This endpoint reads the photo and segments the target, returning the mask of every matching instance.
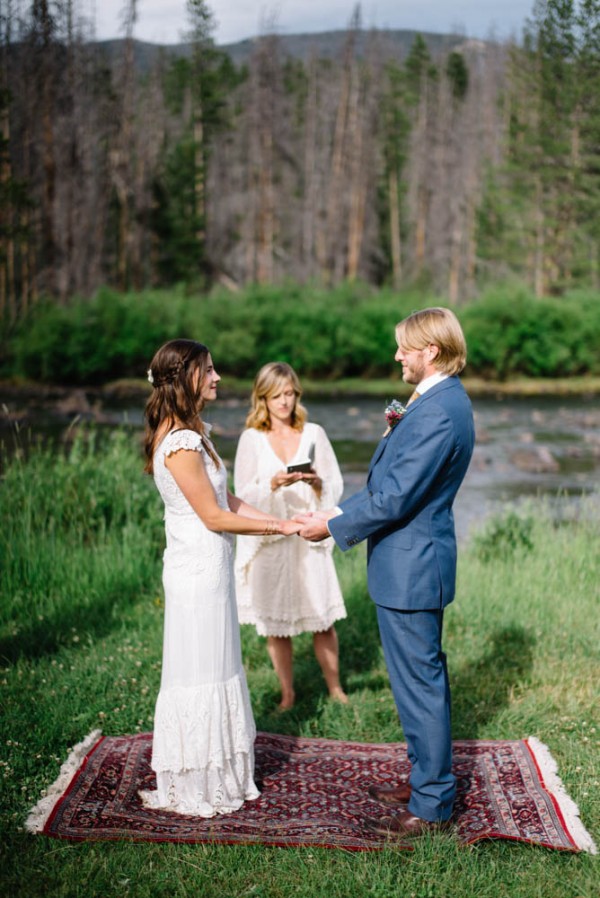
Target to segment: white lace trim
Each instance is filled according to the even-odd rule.
[[[547,746],[535,737],[530,737],[525,740],[538,766],[543,784],[554,799],[559,808],[566,825],[567,831],[579,849],[591,854],[597,854],[597,848],[591,836],[581,822],[579,808],[567,793],[563,783],[558,774],[558,767]]]
[[[175,453],[181,449],[190,450],[203,450],[202,439],[199,433],[189,430],[179,430],[181,431],[170,432],[165,438],[159,449],[165,457]]]
[[[172,686],[160,690],[156,705],[152,762],[154,772],[169,771],[201,770],[211,765],[223,768],[235,755],[252,753],[256,732],[244,675],[240,673],[225,682],[188,687]]]
[[[42,832],[57,803],[68,787],[89,751],[102,735],[101,730],[94,730],[72,749],[62,766],[58,777],[52,785],[48,787],[39,802],[30,810],[25,823],[25,829],[32,834]]]
[[[226,814],[237,810],[248,800],[255,800],[260,794],[253,781],[254,769],[254,761],[253,754],[239,753],[221,768],[211,765],[200,770],[188,770],[180,772],[165,771],[157,774],[157,791],[139,791],[144,806],[182,814],[204,817],[211,817],[217,814]]]
[[[325,615],[321,614],[311,617],[294,618],[289,620],[276,619],[263,616],[259,618],[253,609],[247,606],[238,605],[238,615],[240,624],[249,624],[256,627],[258,635],[263,636],[288,637],[297,636],[306,632],[325,632],[337,621],[347,618],[347,613],[344,606],[335,606]]]

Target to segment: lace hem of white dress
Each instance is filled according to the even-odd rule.
[[[258,618],[253,609],[242,605],[238,605],[239,624],[249,624],[255,626],[259,636],[287,637],[296,636],[306,632],[323,632],[329,629],[335,622],[347,618],[347,613],[343,604],[331,607],[326,614],[320,614],[314,617],[305,617],[288,620],[275,619],[266,617]]]
[[[156,772],[179,772],[189,770],[200,770],[210,767],[224,768],[237,755],[252,754],[256,730],[243,670],[225,682],[211,683],[187,687],[174,685],[161,688],[156,703],[152,760],[151,767]]]
[[[199,770],[187,770],[178,772],[164,771],[157,774],[157,791],[139,791],[144,807],[193,816],[207,817],[234,812],[243,806],[245,801],[257,799],[260,794],[253,781],[254,767],[253,753],[239,753],[223,767],[211,765]]]

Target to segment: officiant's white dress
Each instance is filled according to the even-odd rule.
[[[222,463],[218,469],[203,447],[200,436],[192,430],[171,431],[158,446],[154,455],[154,479],[165,505],[166,546],[163,571],[165,610],[162,677],[155,713],[152,764],[157,780],[157,791],[139,792],[145,806],[205,817],[239,810],[245,800],[258,798],[259,793],[254,783],[254,742],[256,733],[242,661],[235,595],[232,535],[208,530],[186,500],[164,462],[167,456],[182,449],[200,451],[220,506],[227,509],[227,473]]]
[[[346,617],[346,611],[332,556],[334,543],[331,538],[318,542],[309,542],[296,537],[286,538],[277,535],[252,538],[244,536],[237,536],[236,571],[236,591],[240,623],[253,624],[261,636],[291,637],[304,632],[324,632],[336,621]],[[343,491],[343,480],[334,451],[323,428],[313,423],[306,423],[293,462],[304,461],[312,449],[313,466],[323,483],[320,495],[305,481],[271,491],[271,478],[285,466],[271,447],[266,432],[250,427],[240,435],[234,466],[235,494],[245,501],[276,518],[289,519],[296,514],[336,507]]]

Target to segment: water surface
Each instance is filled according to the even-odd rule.
[[[461,541],[490,514],[500,510],[507,501],[521,502],[532,496],[547,496],[557,517],[565,518],[578,513],[583,495],[592,494],[592,501],[600,501],[598,489],[600,468],[600,401],[596,399],[510,398],[476,399],[473,403],[476,424],[477,442],[472,462],[455,504],[457,532]],[[63,390],[54,396],[50,391],[45,397],[0,394],[6,412],[0,418],[0,439],[9,449],[14,443],[14,427],[19,426],[21,446],[34,439],[64,441],[74,419],[94,421],[101,431],[123,425],[141,431],[144,399],[114,402],[99,394],[77,392],[66,395]],[[325,428],[337,454],[344,477],[344,496],[349,495],[363,485],[370,457],[385,427],[384,414],[385,400],[365,398],[333,401],[306,400],[309,418]],[[206,409],[205,418],[213,424],[216,444],[227,464],[231,465],[247,411],[246,400],[224,398]]]

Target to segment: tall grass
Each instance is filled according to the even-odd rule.
[[[11,460],[0,484],[0,584],[2,592],[0,632],[0,782],[2,789],[0,880],[3,894],[18,896],[153,896],[261,896],[265,898],[370,896],[564,898],[591,898],[597,894],[597,860],[508,843],[483,843],[466,850],[445,834],[417,842],[413,853],[389,850],[373,853],[209,845],[64,843],[23,833],[25,813],[55,776],[70,746],[98,726],[109,735],[150,730],[160,671],[162,604],[160,589],[162,510],[151,481],[142,474],[139,448],[131,435],[121,431],[102,444],[84,433],[56,456],[35,450],[28,460]],[[518,738],[534,735],[549,745],[570,795],[579,805],[584,823],[598,842],[600,831],[599,785],[598,658],[599,517],[596,506],[586,506],[568,525],[556,526],[543,505],[510,511],[473,536],[460,558],[458,597],[446,616],[446,643],[453,686],[455,738]],[[372,605],[366,594],[364,548],[336,557],[349,615],[339,626],[342,677],[352,702],[346,707],[329,703],[308,635],[295,639],[298,704],[290,714],[276,715],[277,683],[262,641],[251,628],[242,628],[243,649],[257,724],[261,730],[370,741],[401,740],[402,734],[391,699]]]

